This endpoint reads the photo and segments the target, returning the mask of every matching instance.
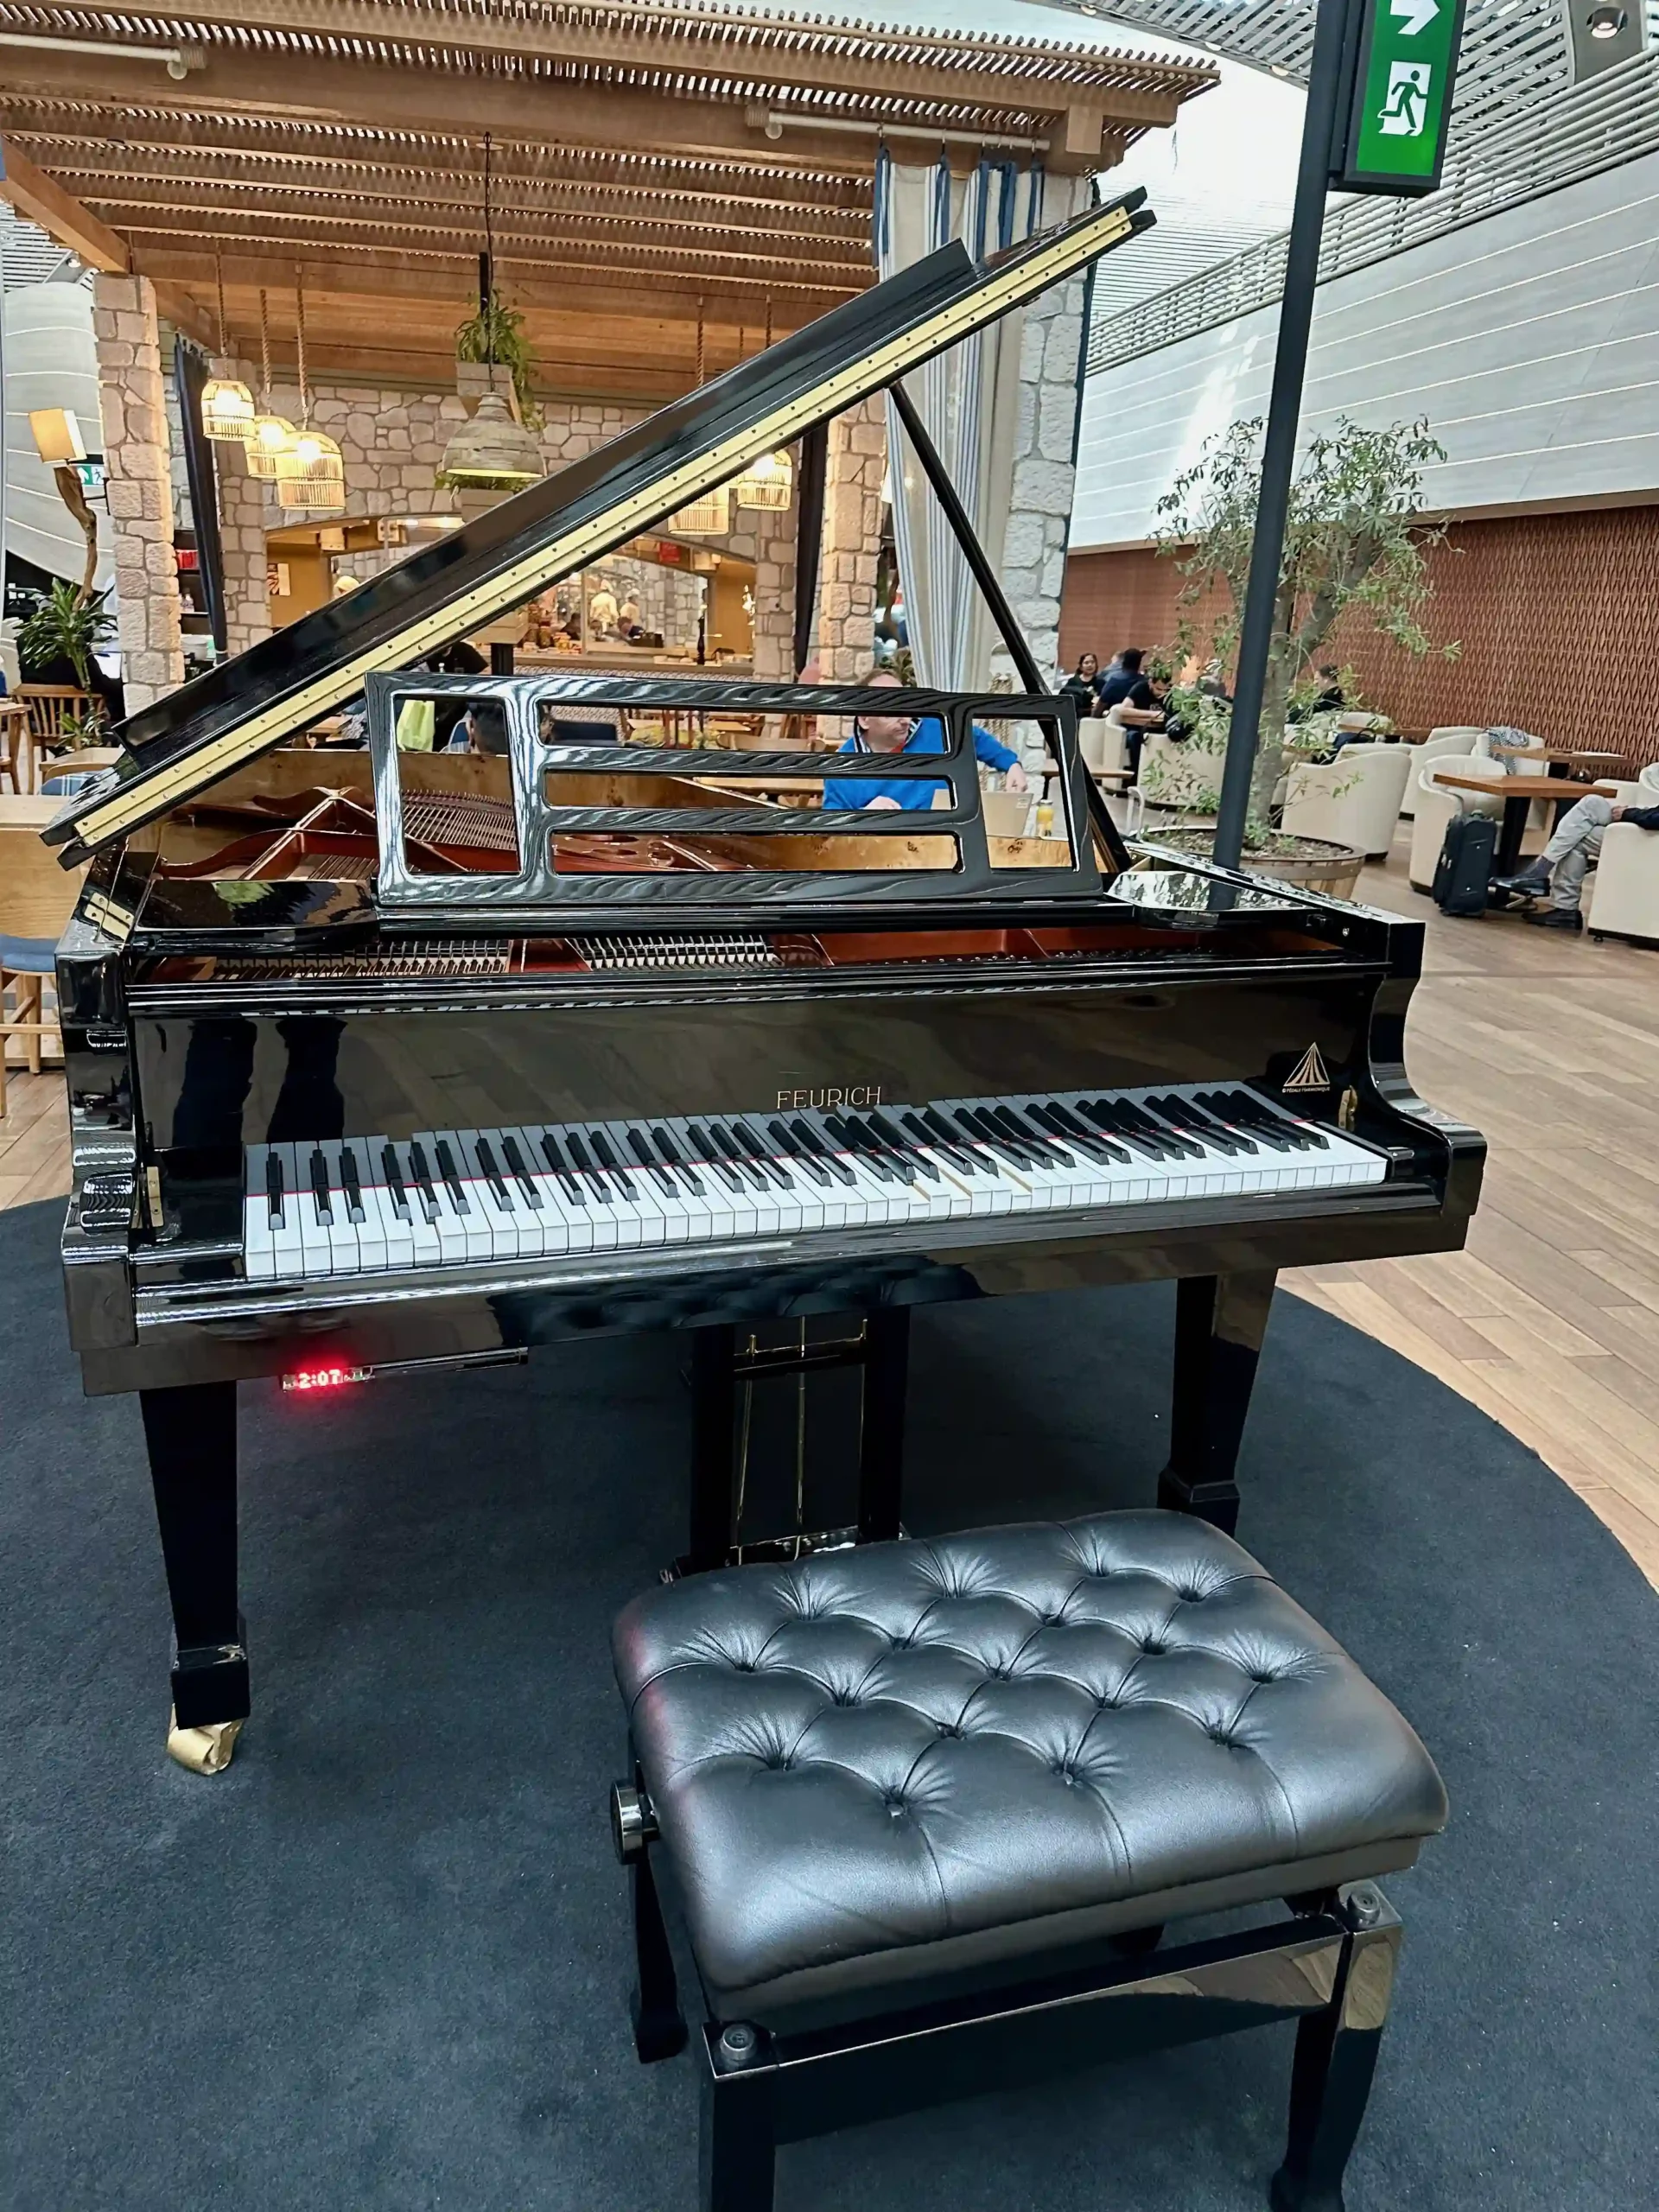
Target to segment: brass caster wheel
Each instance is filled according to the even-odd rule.
[[[218,1775],[228,1769],[244,1722],[239,1719],[199,1727],[181,1728],[177,1724],[175,1713],[170,1710],[166,1748],[169,1757],[191,1771],[206,1776]]]

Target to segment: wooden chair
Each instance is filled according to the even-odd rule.
[[[21,794],[22,788],[19,764],[21,759],[26,772],[31,743],[28,706],[14,695],[0,697],[0,786],[9,783],[12,792]]]
[[[83,717],[95,707],[95,695],[72,685],[26,683],[19,686],[17,696],[28,709],[29,741],[35,761],[44,759],[58,742],[63,721]],[[25,768],[25,789],[34,790],[38,779],[32,768]]]
[[[0,1118],[6,1111],[6,1058],[12,1039],[18,1039],[29,1072],[41,1072],[44,1039],[58,1034],[57,1022],[45,1019],[42,983],[53,973],[55,946],[79,896],[82,873],[60,869],[54,854],[41,843],[37,826],[0,823]]]

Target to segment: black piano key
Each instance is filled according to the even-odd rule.
[[[381,1160],[384,1184],[395,1212],[399,1218],[407,1220],[412,1217],[407,1190],[394,1147],[388,1143],[384,1146]]]
[[[311,1189],[319,1224],[324,1227],[332,1227],[334,1224],[330,1184],[326,1161],[321,1148],[314,1147],[309,1157],[308,1170]]]
[[[1301,1148],[1296,1141],[1296,1133],[1287,1128],[1274,1128],[1269,1119],[1259,1122],[1248,1113],[1235,1110],[1226,1093],[1196,1093],[1194,1103],[1213,1120],[1222,1123],[1254,1149],[1263,1147],[1282,1153]]]
[[[435,1154],[439,1171],[448,1189],[457,1216],[468,1214],[471,1210],[465,1191],[461,1177],[451,1147],[446,1141],[440,1139],[435,1143]]]
[[[587,1190],[570,1170],[559,1147],[556,1138],[550,1130],[542,1135],[541,1143],[543,1154],[566,1198],[573,1205],[585,1206],[587,1203]]]
[[[809,1153],[822,1162],[826,1171],[846,1185],[853,1185],[857,1181],[854,1173],[837,1157],[816,1130],[802,1118],[794,1116],[789,1122],[789,1128]]]
[[[826,1168],[809,1154],[780,1119],[769,1120],[766,1127],[780,1153],[788,1156],[792,1164],[793,1171],[804,1174],[820,1187],[830,1187],[830,1178]]]
[[[274,1150],[268,1153],[266,1160],[265,1191],[270,1225],[274,1229],[284,1227],[284,1181],[280,1158]]]
[[[728,1191],[740,1196],[752,1187],[760,1187],[758,1178],[751,1179],[748,1174],[728,1164],[724,1155],[724,1147],[717,1144],[709,1130],[696,1122],[688,1122],[687,1127],[693,1143],[696,1146],[699,1162],[708,1167]]]
[[[762,1140],[741,1120],[734,1120],[729,1125],[715,1124],[716,1132],[728,1138],[728,1153],[747,1160],[753,1169],[766,1181],[786,1192],[792,1192],[794,1185],[786,1166],[775,1159]]]
[[[916,1187],[919,1179],[918,1166],[902,1145],[896,1152],[876,1132],[868,1118],[849,1110],[841,1118],[859,1145],[861,1156],[872,1166],[884,1168],[908,1186]],[[929,1173],[937,1179],[936,1173],[930,1166]]]
[[[975,1158],[956,1141],[932,1132],[916,1112],[906,1109],[899,1115],[906,1132],[922,1146],[928,1147],[945,1158],[959,1173],[972,1174],[988,1166],[989,1172],[995,1173],[995,1165]]]
[[[1038,1109],[1049,1126],[1071,1141],[1084,1143],[1095,1148],[1091,1155],[1117,1164],[1128,1163],[1132,1157],[1128,1149],[1097,1131],[1090,1130],[1078,1116],[1058,1102],[1049,1101]]]
[[[702,1181],[696,1170],[675,1145],[669,1132],[659,1127],[653,1127],[649,1134],[660,1156],[684,1182],[694,1195],[702,1196],[703,1188]]]
[[[674,1177],[653,1158],[650,1144],[644,1133],[632,1125],[626,1125],[629,1146],[640,1166],[664,1192],[671,1197],[678,1196]]]
[[[509,1135],[503,1138],[502,1151],[508,1169],[514,1176],[527,1205],[535,1210],[543,1210],[543,1202],[515,1137]]]
[[[841,1149],[855,1155],[880,1179],[909,1183],[916,1180],[913,1173],[903,1171],[897,1161],[891,1161],[870,1138],[851,1127],[848,1120],[838,1115],[826,1114],[824,1117],[825,1128]]]
[[[572,1163],[602,1203],[609,1204],[612,1197],[612,1183],[596,1160],[590,1160],[582,1137],[574,1132],[567,1131],[564,1137],[565,1147]],[[617,1177],[617,1193],[626,1203],[637,1205],[637,1200],[622,1179]]]
[[[1040,1165],[1039,1157],[1034,1142],[1028,1145],[1008,1138],[993,1123],[982,1121],[975,1109],[959,1108],[948,1114],[943,1109],[927,1109],[929,1119],[937,1109],[940,1119],[954,1127],[975,1146],[987,1148],[1000,1160],[1006,1160],[1016,1166]]]
[[[501,1211],[509,1213],[514,1210],[512,1198],[497,1163],[493,1148],[486,1139],[480,1137],[476,1140],[474,1147],[479,1165]]]
[[[912,1150],[906,1141],[904,1134],[880,1112],[872,1110],[864,1117],[892,1152],[899,1154],[921,1174],[936,1182],[943,1180],[938,1170],[931,1160]]]
[[[411,1141],[410,1147],[410,1162],[428,1224],[439,1219],[442,1210],[432,1179],[430,1167],[423,1147],[417,1141]]]
[[[1068,1167],[1075,1164],[1076,1155],[1058,1139],[1039,1129],[1034,1129],[1004,1104],[984,1109],[986,1119],[1007,1135],[1032,1146],[1040,1164],[1052,1168],[1057,1159]]]
[[[1148,1098],[1146,1109],[1182,1135],[1211,1150],[1230,1157],[1241,1156],[1248,1150],[1255,1150],[1244,1139],[1197,1113],[1187,1101],[1172,1096]]]
[[[1054,1122],[1052,1110],[1045,1103],[1033,1103],[1014,1110],[1016,1118],[1023,1126],[1034,1126],[1043,1134],[1068,1150],[1070,1155],[1109,1165],[1113,1156],[1102,1139],[1087,1131],[1073,1131]]]
[[[362,1223],[365,1218],[358,1166],[351,1145],[342,1143],[340,1153],[342,1185],[348,1219],[354,1224]]]
[[[1300,1149],[1330,1149],[1329,1140],[1316,1124],[1299,1118],[1292,1120],[1280,1115],[1249,1091],[1230,1090],[1215,1095],[1217,1110],[1227,1112],[1233,1119],[1249,1128],[1253,1135]]]
[[[1196,1154],[1197,1148],[1173,1133],[1150,1121],[1126,1102],[1104,1098],[1081,1102],[1080,1110],[1091,1121],[1110,1133],[1133,1150],[1155,1161],[1176,1160]]]

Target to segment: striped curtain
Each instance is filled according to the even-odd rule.
[[[1018,313],[968,338],[910,375],[906,385],[994,567],[1001,567],[1013,471],[1024,315]],[[896,551],[916,680],[929,688],[980,689],[988,682],[995,632],[968,568],[889,403],[888,435]],[[883,279],[957,238],[977,260],[1027,237],[1045,221],[1045,174],[1038,165],[1021,170],[1011,161],[982,159],[967,177],[953,177],[945,157],[931,168],[900,167],[881,149],[874,181],[877,270]],[[1067,201],[1048,211],[1050,222],[1071,212],[1071,182],[1051,180],[1048,196]]]

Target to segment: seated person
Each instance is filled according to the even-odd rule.
[[[926,779],[845,779],[826,778],[822,805],[824,810],[929,810],[937,791],[949,791],[947,785]],[[898,715],[864,716],[855,722],[853,734],[837,749],[842,753],[943,753],[947,749],[944,726],[938,718]],[[977,760],[1007,774],[1007,788],[1019,794],[1029,789],[1027,779],[1015,753],[976,727],[972,734]],[[865,679],[866,689],[901,688],[898,677],[890,671],[878,670]]]
[[[1079,701],[1077,711],[1080,717],[1093,715],[1096,710],[1099,679],[1097,657],[1086,652],[1080,658],[1074,671],[1060,686],[1062,696],[1075,696]]]
[[[1097,683],[1099,710],[1104,713],[1126,700],[1141,678],[1144,656],[1141,648],[1123,649]]]
[[[1132,777],[1138,779],[1140,759],[1145,734],[1148,730],[1164,730],[1173,737],[1185,736],[1185,728],[1169,726],[1166,705],[1169,687],[1167,676],[1138,674],[1131,690],[1113,705],[1107,715],[1108,724],[1125,732],[1127,761]]]
[[[1659,806],[1630,807],[1591,792],[1564,814],[1543,853],[1516,876],[1498,880],[1500,887],[1533,898],[1550,897],[1549,908],[1529,911],[1524,918],[1541,926],[1577,932],[1583,925],[1580,907],[1584,880],[1599,857],[1605,828],[1623,820],[1647,831],[1659,831]]]

